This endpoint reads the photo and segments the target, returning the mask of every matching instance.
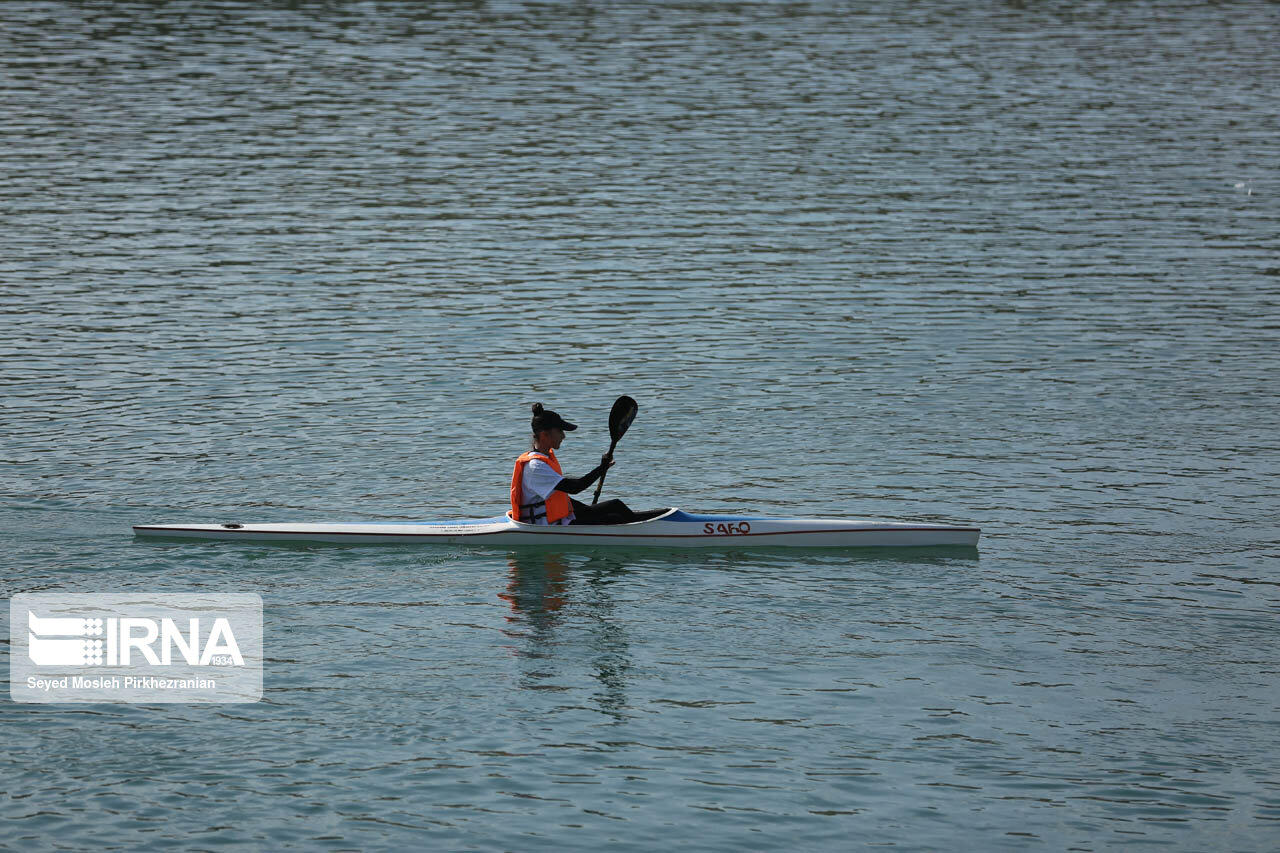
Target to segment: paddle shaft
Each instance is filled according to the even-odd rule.
[[[602,491],[603,485],[608,468],[602,473],[597,485],[592,502],[593,506],[597,504]],[[617,445],[617,439],[611,441],[607,456],[611,457]]]

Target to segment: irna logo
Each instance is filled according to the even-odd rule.
[[[126,617],[41,617],[28,610],[29,647],[28,656],[37,666],[130,666],[145,663],[154,666],[168,666],[179,661],[198,666],[221,665],[244,666],[244,660],[228,618],[205,619],[203,630],[201,618],[188,618],[182,627],[174,618]]]
[[[50,703],[244,703],[262,699],[264,658],[261,597],[253,593],[134,593],[18,593],[9,600],[10,697],[17,702]]]

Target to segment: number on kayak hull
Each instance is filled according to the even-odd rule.
[[[749,522],[744,521],[740,522],[723,522],[719,523],[705,522],[703,531],[705,535],[744,535],[750,533],[751,527]]]

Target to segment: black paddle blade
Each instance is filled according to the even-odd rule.
[[[625,395],[618,398],[613,405],[609,418],[609,426],[611,441],[616,442],[623,436],[634,420],[638,412],[638,405],[634,399]]]
[[[619,440],[625,433],[637,415],[638,405],[634,399],[625,395],[618,398],[613,405],[609,418],[609,427],[611,439],[610,455],[613,451]],[[607,467],[598,480],[592,503],[593,507],[598,501],[607,471]]]

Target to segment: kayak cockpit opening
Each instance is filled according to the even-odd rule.
[[[636,523],[653,520],[677,511],[675,507],[667,507],[650,510],[639,511],[634,514],[634,518],[631,523]]]
[[[637,524],[658,519],[680,511],[673,506],[635,512],[628,521],[611,521],[599,523],[591,526],[623,526],[629,524]],[[516,520],[517,524],[533,527],[547,527],[547,525],[532,525]],[[515,520],[509,510],[505,517],[510,520]]]

